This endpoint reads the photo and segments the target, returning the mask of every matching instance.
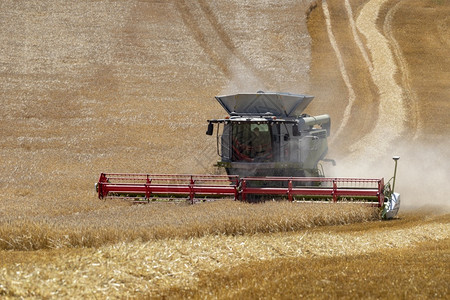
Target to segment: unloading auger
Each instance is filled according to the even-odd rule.
[[[385,184],[384,179],[346,178],[325,178],[320,162],[335,161],[325,158],[328,151],[327,137],[330,133],[330,119],[329,115],[310,116],[302,112],[313,99],[313,96],[284,93],[268,93],[260,92],[254,93],[219,96],[215,97],[229,115],[224,118],[208,120],[207,135],[213,135],[216,126],[216,135],[217,151],[220,159],[216,165],[225,169],[226,175],[162,174],[124,174],[102,173],[96,186],[96,190],[100,199],[115,197],[129,199],[135,202],[171,201],[185,199],[191,203],[220,199],[231,199],[249,202],[257,202],[276,199],[286,199],[290,201],[363,202],[381,209],[383,218],[388,219],[392,218],[397,214],[400,204],[400,195],[394,192],[398,156],[394,156],[395,169],[393,178]]]

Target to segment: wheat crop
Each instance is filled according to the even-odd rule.
[[[0,227],[0,249],[11,250],[33,250],[55,248],[94,247],[119,242],[138,240],[146,241],[159,239],[199,237],[209,235],[251,235],[259,233],[290,232],[318,226],[337,225],[366,222],[379,219],[379,210],[363,204],[339,203],[321,204],[278,202],[270,202],[258,204],[250,204],[226,200],[222,201],[192,205],[167,203],[153,203],[149,205],[138,205],[122,206],[87,212],[82,214],[78,213],[67,215],[29,217],[25,220],[12,218],[3,218]]]
[[[213,297],[227,298],[244,297],[262,297],[265,290],[273,295],[292,295],[296,293],[305,293],[309,295],[319,295],[322,287],[326,291],[333,290],[340,295],[345,289],[338,285],[359,289],[351,291],[351,295],[363,295],[386,279],[388,286],[380,287],[383,292],[393,289],[389,284],[400,278],[404,280],[405,274],[398,273],[398,257],[410,253],[401,249],[411,249],[418,256],[409,256],[409,261],[421,265],[428,262],[439,269],[447,265],[449,222],[448,215],[443,217],[431,217],[432,221],[428,224],[391,224],[391,230],[372,229],[368,232],[335,232],[335,226],[308,229],[297,232],[230,236],[226,235],[211,235],[200,237],[164,239],[164,240],[124,242],[76,251],[65,249],[47,251],[43,250],[30,254],[17,252],[12,261],[0,263],[0,294],[19,296],[55,297],[92,296],[98,297],[151,296],[183,298],[190,297],[198,298]],[[445,295],[445,272],[434,271],[431,283],[438,295]],[[423,287],[426,283],[419,277],[429,272],[412,263],[403,267],[413,274],[412,281]],[[426,249],[425,254],[413,247],[422,243]],[[329,284],[328,288],[321,284],[322,279]],[[432,289],[426,288],[423,293],[429,294]],[[361,284],[366,280],[369,287]],[[413,291],[408,286],[408,295]],[[39,287],[33,282],[40,282]],[[18,265],[15,260],[22,261]]]

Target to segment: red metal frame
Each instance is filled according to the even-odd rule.
[[[102,173],[97,186],[98,196],[101,199],[115,194],[124,195],[122,194],[143,195],[148,202],[152,196],[168,195],[172,196],[185,195],[189,197],[189,199],[193,204],[196,195],[209,196],[232,196],[236,201],[239,196],[238,185],[239,187],[239,180],[238,176],[215,175],[187,175],[153,174],[110,174]]]
[[[337,202],[340,198],[369,197],[376,199],[376,206],[381,207],[384,202],[384,179],[340,178],[310,177],[249,177],[241,179],[241,190],[242,200],[246,201],[247,195],[278,195],[287,196],[289,201],[293,201],[294,196],[317,196],[321,197],[332,198],[333,202]],[[248,186],[253,182],[260,182],[268,186]],[[282,186],[277,187],[277,184],[270,184],[270,182],[277,183]]]
[[[196,196],[210,197],[214,198],[228,196],[232,197],[236,200],[247,201],[249,195],[266,195],[287,197],[289,201],[293,201],[295,196],[304,196],[329,198],[336,202],[343,198],[352,199],[356,197],[362,197],[376,206],[381,207],[384,202],[384,179],[338,178],[308,177],[247,177],[240,180],[238,176],[216,175],[175,175],[153,174],[110,174],[102,173],[97,184],[98,197],[101,199],[107,197],[122,196],[127,194],[136,195],[141,195],[148,202],[152,197],[164,195],[175,196],[187,196],[192,204]],[[370,201],[370,197],[375,200]]]

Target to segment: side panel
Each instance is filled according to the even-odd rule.
[[[224,162],[231,162],[232,158],[232,148],[231,137],[232,125],[230,124],[225,124],[223,130],[222,135],[217,138],[220,139],[221,149],[221,160]]]
[[[328,151],[326,132],[326,130],[316,130],[318,131],[311,132],[306,136],[304,136],[300,139],[299,144],[300,161],[305,169],[316,169],[319,161],[325,157]]]

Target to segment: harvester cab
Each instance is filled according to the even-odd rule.
[[[217,125],[217,148],[220,159],[217,165],[224,168],[229,175],[237,175],[241,177],[252,176],[281,176],[304,177],[323,177],[323,171],[319,166],[319,162],[324,159],[328,151],[327,138],[330,133],[330,119],[329,115],[311,116],[302,113],[312,100],[313,96],[285,93],[269,93],[260,92],[254,93],[219,96],[215,97],[229,115],[223,119],[215,119],[209,120],[207,135],[213,135],[214,125]]]

